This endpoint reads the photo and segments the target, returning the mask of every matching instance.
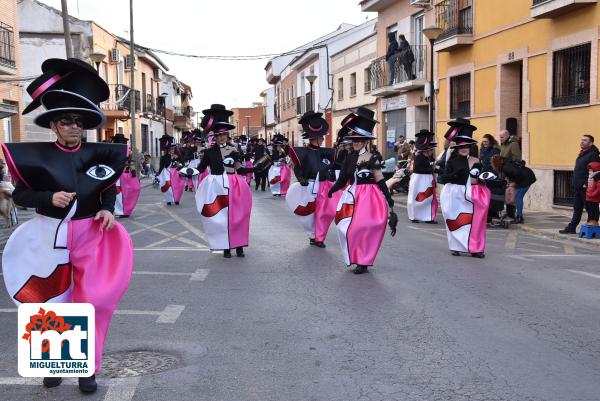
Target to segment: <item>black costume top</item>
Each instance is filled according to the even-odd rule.
[[[342,167],[345,160],[349,153],[350,152],[346,149],[342,149],[338,151],[336,151],[336,152],[334,164],[333,169],[336,170],[341,170]]]
[[[415,156],[413,163],[413,173],[420,174],[433,174],[434,169],[432,164],[433,160],[420,153]]]
[[[272,152],[271,157],[272,161],[275,162],[279,161],[287,156],[286,152],[282,148],[282,150],[277,149],[277,147],[274,147]]]
[[[294,173],[298,181],[315,180],[318,173],[319,177],[319,181],[335,181],[335,172],[331,169],[335,160],[335,150],[330,148],[317,147],[310,145],[306,147],[290,147],[289,154],[294,164]]]
[[[159,170],[156,174],[158,177],[164,168],[169,168],[173,167],[177,168],[179,165],[180,159],[177,157],[172,158],[169,154],[164,154],[166,155],[161,156],[159,164]]]
[[[62,208],[53,206],[52,201],[53,194],[60,191],[76,193],[77,207],[73,220],[94,217],[99,210],[107,210],[113,213],[116,197],[116,188],[114,184],[122,174],[126,164],[127,146],[123,144],[83,143],[71,150],[56,143],[46,142],[44,143],[4,143],[3,148],[10,170],[17,183],[13,196],[15,203],[21,206],[35,208],[38,213],[50,217],[62,219],[68,214],[70,207]]]
[[[266,154],[270,154],[270,153],[267,147],[263,145],[256,145],[253,150],[254,160],[256,161],[263,157]]]
[[[450,158],[446,164],[445,168],[444,173],[441,180],[443,184],[448,184],[448,183],[460,185],[466,185],[470,177],[470,172],[471,168],[477,168],[481,169],[482,167],[480,163],[477,163],[470,167],[469,162],[469,158],[464,156],[455,155]]]
[[[237,148],[229,144],[225,144],[223,147],[225,150],[225,159],[221,152],[221,146],[215,144],[215,145],[205,150],[201,161],[198,166],[198,170],[201,174],[207,167],[210,167],[211,175],[221,175],[226,172],[229,174],[239,173],[237,174],[245,174],[253,171],[252,168],[241,167],[235,168],[237,162],[240,167],[242,163],[242,154],[237,149]]]

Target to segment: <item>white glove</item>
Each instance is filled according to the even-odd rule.
[[[470,171],[470,176],[474,178],[475,178],[479,177],[480,173],[480,169],[478,168],[472,168]]]

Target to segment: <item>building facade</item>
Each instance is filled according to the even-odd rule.
[[[600,117],[598,50],[600,15],[600,5],[597,1],[527,0],[512,2],[509,8],[503,0],[446,0],[436,2],[431,12],[435,14],[437,25],[444,30],[434,46],[438,55],[437,72],[439,83],[437,125],[438,136],[445,132],[447,120],[456,117],[469,117],[478,128],[477,137],[487,133],[496,135],[499,130],[507,128],[522,140],[523,158],[535,172],[538,180],[526,197],[529,207],[535,209],[548,209],[557,204],[569,204],[571,175],[581,136],[589,133],[600,139],[598,124]]]
[[[22,103],[22,88],[23,84],[18,80],[23,77],[20,53],[19,34],[19,22],[17,14],[17,0],[0,0],[0,39],[0,143],[7,142],[19,142],[23,140],[23,123],[20,114],[24,106]]]
[[[393,153],[394,142],[402,135],[408,139],[413,139],[416,132],[429,126],[429,107],[424,91],[430,76],[430,49],[428,41],[424,39],[423,30],[434,18],[428,1],[402,0],[363,0],[360,4],[363,11],[377,12],[378,16],[376,25],[377,45],[377,57],[370,66],[371,82],[371,94],[377,98],[377,119],[380,123],[378,128],[382,134],[378,136],[377,144],[383,155],[389,158]],[[403,51],[387,57],[390,33],[398,39],[400,35],[404,35],[410,46],[410,51]]]
[[[232,108],[233,114],[230,118],[230,122],[236,126],[236,135],[245,135],[249,138],[254,137],[258,137],[260,132],[264,130],[264,109],[262,103],[253,103],[252,107],[242,108]]]

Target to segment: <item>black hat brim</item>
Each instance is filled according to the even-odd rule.
[[[447,124],[448,126],[456,128],[460,128],[464,127],[469,128],[473,131],[476,131],[477,129],[478,128],[470,124],[467,124],[454,121],[449,121]]]
[[[98,128],[104,124],[106,120],[105,116],[100,112],[94,110],[83,108],[59,108],[46,111],[35,118],[34,123],[39,126],[45,128],[50,128],[50,122],[52,121],[61,115],[68,114],[76,114],[80,115],[84,123],[83,129],[85,130]]]

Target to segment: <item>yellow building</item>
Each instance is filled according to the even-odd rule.
[[[529,208],[547,209],[556,204],[567,204],[570,196],[570,176],[583,134],[593,134],[600,141],[599,123],[600,119],[598,51],[600,16],[600,4],[594,0],[435,0],[428,13],[435,13],[437,25],[444,30],[435,45],[438,86],[436,122],[440,144],[447,127],[445,122],[454,117],[469,117],[478,128],[476,135],[479,140],[483,134],[490,133],[497,137],[498,131],[507,127],[507,118],[516,120],[516,133],[522,140],[523,157],[536,173],[538,180],[526,198]]]

